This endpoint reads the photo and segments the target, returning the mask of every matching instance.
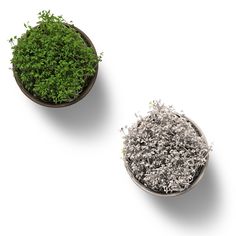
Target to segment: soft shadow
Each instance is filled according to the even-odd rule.
[[[74,135],[83,137],[88,136],[97,132],[103,129],[110,118],[111,114],[111,108],[110,99],[107,92],[106,83],[105,85],[106,79],[105,75],[103,71],[99,70],[98,77],[91,91],[80,101],[74,105],[63,108],[57,108],[37,107],[41,112],[50,119],[53,125],[55,125],[64,132],[68,133],[70,135]]]
[[[221,204],[220,190],[218,186],[218,182],[216,173],[214,167],[210,162],[209,165],[203,178],[197,185],[195,188],[184,194],[176,197],[160,198],[153,196],[147,196],[150,198],[151,204],[158,208],[158,211],[162,210],[165,215],[167,215],[168,219],[172,219],[181,223],[185,225],[191,225],[195,224],[197,226],[200,224],[207,224],[218,216],[219,211]]]

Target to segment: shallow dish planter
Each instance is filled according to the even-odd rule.
[[[149,193],[159,196],[176,196],[185,193],[194,187],[202,178],[207,166],[210,148],[203,133],[195,123],[183,115],[175,112],[172,107],[168,107],[158,102],[154,101],[147,116],[138,116],[138,121],[128,128],[122,129],[123,135],[123,158],[126,169],[132,180],[142,189]]]
[[[16,37],[9,39],[12,45],[13,55],[12,61],[14,77],[17,83],[24,94],[33,101],[41,105],[51,107],[63,107],[71,105],[77,102],[86,96],[94,84],[98,73],[98,64],[101,59],[101,55],[98,56],[93,44],[85,33],[73,25],[68,23],[60,16],[55,16],[49,11],[43,11],[39,13],[39,23],[34,27],[25,24],[26,32],[18,38]]]

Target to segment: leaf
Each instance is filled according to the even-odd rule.
[[[100,59],[90,46],[89,48],[79,33],[72,27],[66,27],[64,23],[65,21],[62,16],[56,16],[51,13],[50,10],[46,11],[45,10],[38,13],[38,23],[37,27],[33,27],[28,24],[24,24],[25,28],[27,29],[25,34],[18,38],[15,36],[8,41],[13,43],[13,39],[17,39],[17,45],[12,46],[13,54],[12,63],[18,70],[19,79],[20,79],[24,87],[33,95],[41,98],[42,100],[54,103],[62,103],[70,101],[76,97],[83,90],[85,82],[84,79],[88,74],[93,75],[96,71],[94,69]]]

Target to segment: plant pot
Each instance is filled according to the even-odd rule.
[[[76,103],[85,97],[89,92],[92,88],[96,80],[98,72],[98,65],[97,63],[96,70],[96,71],[94,75],[86,78],[86,82],[84,87],[80,94],[77,97],[71,101],[63,103],[57,104],[48,102],[43,100],[38,97],[33,95],[28,91],[25,89],[20,80],[17,74],[14,64],[13,65],[13,71],[15,79],[22,92],[29,98],[33,101],[40,105],[48,107],[57,108],[69,106]],[[65,23],[64,23],[66,26],[74,28],[76,32],[78,32],[89,47],[91,47],[96,55],[97,57],[97,53],[95,48],[92,42],[86,34],[82,31],[73,25],[72,25]]]
[[[166,197],[173,196],[177,196],[187,192],[197,185],[202,178],[206,170],[208,164],[209,158],[209,152],[206,157],[207,160],[204,166],[199,167],[197,173],[188,188],[180,192],[178,192],[166,193],[153,191],[153,190],[147,187],[136,179],[130,169],[127,161],[125,159],[124,161],[125,167],[129,175],[135,184],[143,190],[153,195],[158,196]],[[198,135],[203,138],[206,144],[207,144],[207,141],[205,136],[201,130],[193,121],[188,118],[187,119],[195,130]]]

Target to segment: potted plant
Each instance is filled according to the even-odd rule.
[[[16,81],[23,93],[36,103],[50,107],[64,107],[75,103],[82,99],[91,89],[96,79],[98,71],[98,64],[101,59],[101,55],[98,56],[94,47],[91,41],[86,34],[72,24],[68,24],[61,16],[55,16],[49,11],[43,11],[38,14],[38,20],[37,24],[34,28],[28,24],[24,24],[26,32],[19,37],[14,37],[9,40],[12,45],[13,56],[11,61],[13,66],[13,70]]]
[[[177,114],[172,107],[168,107],[158,102],[154,101],[151,105],[151,109],[147,116],[138,116],[137,122],[132,125],[128,128],[122,129],[123,133],[123,159],[127,170],[133,181],[144,190],[150,193],[160,196],[175,196],[183,193],[189,190],[197,184],[202,177],[206,168],[209,156],[210,147],[208,145],[205,137],[202,132],[194,122],[182,114]]]

